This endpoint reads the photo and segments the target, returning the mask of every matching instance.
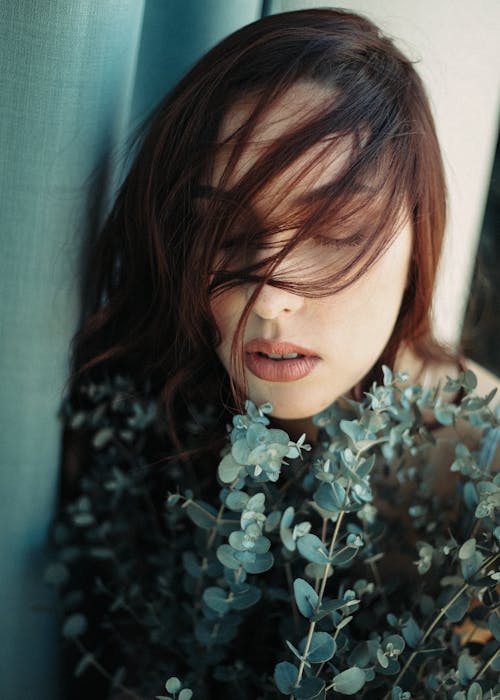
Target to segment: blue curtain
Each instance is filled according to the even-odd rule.
[[[58,658],[59,636],[55,602],[41,580],[47,559],[46,541],[57,498],[60,428],[57,417],[67,374],[68,345],[79,317],[78,279],[80,255],[88,232],[97,217],[95,191],[99,190],[103,207],[117,178],[110,167],[102,169],[111,151],[123,143],[126,135],[199,55],[234,29],[261,16],[263,0],[45,0],[39,3],[28,0],[0,2],[0,110],[1,198],[0,319],[1,453],[0,492],[2,510],[0,534],[0,697],[4,700],[21,698],[47,700],[58,699]],[[106,177],[96,182],[97,168]]]

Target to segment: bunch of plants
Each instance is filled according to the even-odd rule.
[[[476,377],[469,371],[431,391],[406,384],[406,377],[384,368],[383,385],[374,385],[361,402],[346,399],[313,418],[320,431],[314,448],[269,425],[270,405],[246,404],[246,414],[234,416],[220,461],[159,460],[168,445],[154,398],[146,386],[139,390],[123,376],[80,387],[80,400],[63,406],[63,419],[72,430],[83,431],[91,443],[87,466],[74,499],[69,502],[54,529],[55,555],[47,570],[47,580],[61,588],[62,632],[77,652],[74,673],[78,680],[95,671],[107,679],[110,698],[229,698],[252,700],[285,697],[301,700],[347,696],[388,700],[439,698],[454,700],[493,700],[500,697],[500,475],[491,468],[500,438],[500,418],[491,407],[494,394],[475,396]],[[184,429],[184,440],[193,447],[213,432],[218,420],[212,408],[190,413]],[[436,480],[451,483],[451,495],[439,497]]]

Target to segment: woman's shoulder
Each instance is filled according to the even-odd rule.
[[[483,398],[496,391],[489,405],[491,409],[496,410],[500,404],[500,378],[490,371],[469,358],[461,358],[460,365],[452,361],[434,362],[425,362],[410,349],[406,349],[397,357],[396,369],[408,374],[408,383],[413,384],[421,384],[426,390],[440,386],[444,402],[460,403],[460,392],[454,395],[443,391],[446,384],[447,378],[457,379],[461,372],[471,370],[475,376],[477,383],[472,393],[477,396]],[[440,437],[456,438],[456,427],[460,428],[459,432],[465,443],[472,448],[480,442],[482,431],[460,417],[456,426],[444,426],[436,422],[435,415],[431,411],[427,417],[424,410],[424,418],[435,434]],[[500,445],[496,451],[493,466],[494,471],[500,471]]]
[[[500,378],[488,370],[472,360],[467,358],[465,361],[465,368],[470,370],[475,374],[477,381],[477,386],[474,392],[480,395],[484,395],[495,389],[500,393]],[[499,400],[500,396],[497,395],[496,399]]]
[[[490,371],[469,358],[462,358],[460,366],[451,360],[425,362],[410,348],[404,348],[398,355],[396,362],[396,369],[409,374],[409,383],[421,383],[425,389],[439,386],[443,386],[447,378],[456,379],[460,373],[466,370],[472,371],[476,377],[477,383],[474,393],[480,396],[488,395],[495,388],[500,395],[500,378]],[[496,396],[496,404],[500,396]]]

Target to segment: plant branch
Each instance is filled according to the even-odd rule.
[[[316,621],[312,621],[310,625],[309,631],[303,655],[300,664],[296,684],[298,686],[302,678],[305,666],[305,660],[308,654],[312,638],[316,625]],[[338,536],[345,512],[344,510],[339,513],[329,550],[329,557],[331,558]],[[329,561],[325,568],[319,593],[318,594],[318,605],[320,605],[323,597],[327,581],[331,568],[331,564]],[[295,697],[292,695],[291,700]]]
[[[291,566],[288,561],[285,565],[285,571],[290,598],[292,606],[292,613],[295,631],[298,632],[300,624],[300,620],[294,595],[293,588],[293,579],[292,575]]]
[[[439,612],[434,620],[428,628],[422,638],[421,643],[422,644],[426,641],[439,622],[450,608],[469,587],[469,583],[466,581]],[[417,649],[412,652],[399,674],[394,682],[394,686],[398,685],[415,658],[423,650]],[[500,554],[496,554],[484,563],[481,569],[485,569],[493,564],[500,555]],[[382,700],[390,700],[390,692],[389,690]]]
[[[134,700],[144,700],[144,698],[122,684],[120,683],[115,683],[111,674],[97,661],[93,655],[90,655],[89,663],[105,677],[119,690]],[[73,640],[80,651],[84,654],[89,654],[88,651],[79,639]]]
[[[474,680],[479,680],[496,659],[500,656],[500,648],[498,648],[495,653],[490,658],[483,666],[480,670],[476,676]]]

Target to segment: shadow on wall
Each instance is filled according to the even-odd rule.
[[[499,135],[495,156],[476,262],[469,301],[466,313],[462,338],[465,353],[494,373],[500,376],[500,276],[498,272],[500,267],[500,137]]]

